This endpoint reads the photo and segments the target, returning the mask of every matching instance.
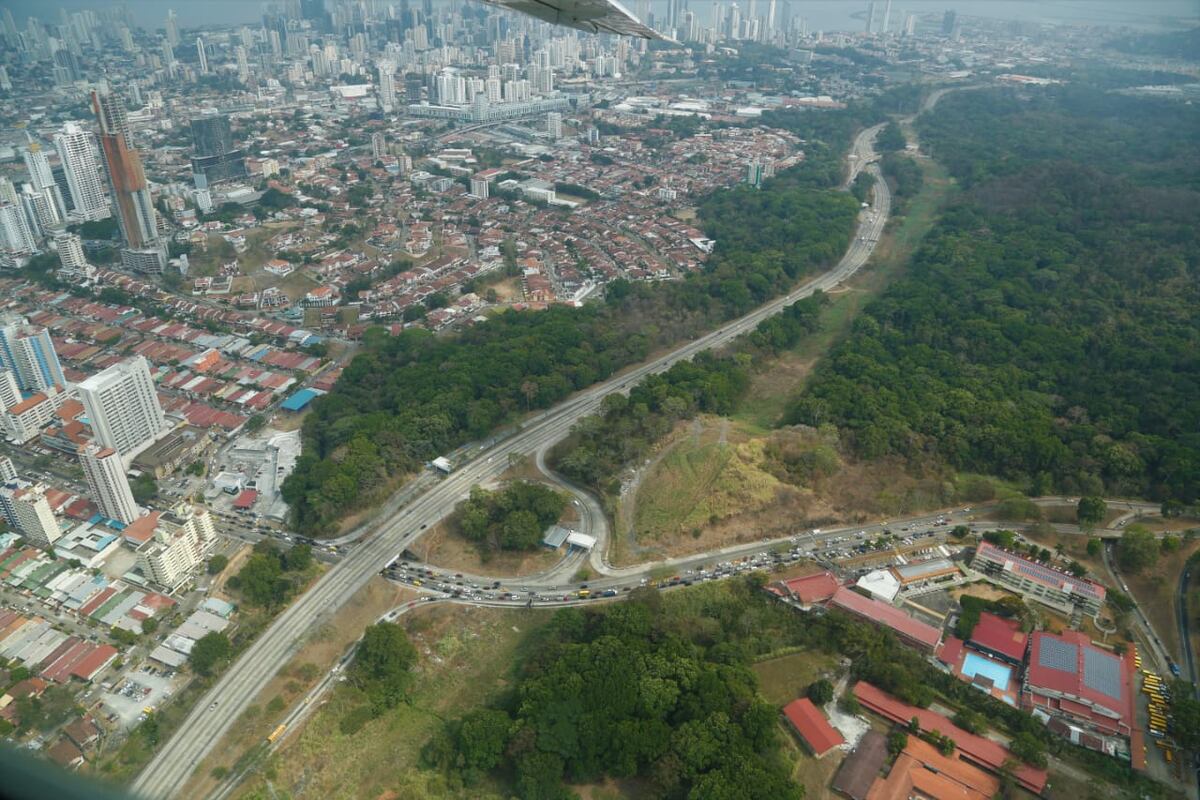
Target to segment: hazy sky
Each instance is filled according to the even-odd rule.
[[[898,26],[907,12],[940,14],[950,8],[962,14],[1057,23],[1120,25],[1145,28],[1174,27],[1186,21],[1200,23],[1200,0],[893,0],[892,18]],[[183,27],[207,24],[251,24],[259,22],[266,3],[249,0],[125,0],[137,23],[146,28],[161,28],[168,8],[174,8]],[[862,14],[867,6],[866,0],[776,0],[791,4],[792,14],[808,18],[810,30],[837,30],[858,31],[863,28]],[[52,21],[58,18],[58,9],[102,8],[122,5],[100,0],[1,0],[11,9],[20,26],[30,14]],[[690,0],[690,8],[707,19],[713,4],[712,0]],[[666,0],[651,0],[650,8],[657,13],[665,12]],[[639,0],[624,0],[625,6],[636,12]],[[757,0],[760,15],[764,15],[768,0]],[[740,1],[744,13],[751,0]]]

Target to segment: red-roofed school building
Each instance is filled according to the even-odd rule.
[[[793,701],[783,708],[783,714],[795,732],[816,758],[820,758],[844,743],[844,738],[828,721],[823,713],[806,697]]]

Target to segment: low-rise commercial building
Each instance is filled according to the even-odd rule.
[[[1072,614],[1077,610],[1092,616],[1097,615],[1103,606],[1106,596],[1105,587],[1087,580],[1077,577],[995,546],[987,542],[981,542],[971,563],[972,570],[1028,599],[1034,600],[1066,614]]]

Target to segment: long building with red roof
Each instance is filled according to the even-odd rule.
[[[808,747],[815,757],[820,758],[845,742],[844,738],[828,721],[823,713],[806,696],[793,701],[783,708],[783,714],[798,735]]]
[[[934,652],[941,641],[942,630],[921,622],[915,619],[892,605],[863,596],[846,587],[839,587],[830,599],[830,606],[841,610],[891,630],[904,643],[930,653]]]

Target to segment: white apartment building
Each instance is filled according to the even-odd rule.
[[[0,509],[8,522],[15,528],[32,544],[39,547],[48,548],[61,537],[62,533],[45,494],[46,486],[39,484],[20,487],[8,486],[0,487]]]
[[[77,388],[98,444],[117,450],[125,459],[130,459],[159,436],[165,425],[165,415],[158,401],[146,359],[140,355],[112,366],[78,384]]]
[[[169,512],[163,514],[160,518],[153,537],[137,551],[137,563],[143,574],[152,581],[170,590],[178,588],[201,565],[216,542],[216,533],[212,516],[207,509],[182,503]]]
[[[129,524],[139,517],[139,510],[132,493],[119,453],[112,448],[106,447],[102,448],[92,444],[80,450],[79,456],[92,497],[96,502],[102,514],[110,519]]]
[[[55,147],[58,151],[74,206],[73,214],[85,220],[95,220],[109,217],[111,213],[105,194],[94,149],[92,135],[82,129],[78,124],[67,122],[62,131],[54,136]]]

